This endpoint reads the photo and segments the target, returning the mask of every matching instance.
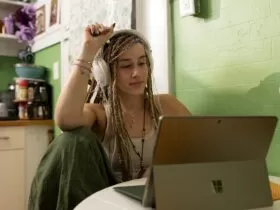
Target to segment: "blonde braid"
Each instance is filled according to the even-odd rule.
[[[118,47],[120,47],[117,49],[122,49],[122,51],[118,53],[113,53],[117,51],[116,49],[116,51],[112,51],[112,54],[110,62],[113,62],[123,53],[134,44],[133,39],[136,39],[133,37],[124,37],[126,36],[122,37],[126,40],[122,42],[120,42]],[[122,40],[121,38],[120,41]],[[118,44],[117,42],[116,45]]]
[[[160,117],[159,107],[156,106],[153,94],[152,84],[151,71],[149,71],[148,74],[147,88],[146,92],[147,90],[147,95],[150,107],[151,115],[152,115],[152,119],[156,128],[158,125],[159,115]]]
[[[113,91],[112,97],[113,101],[113,110],[111,118],[113,119],[113,123],[116,125],[115,132],[115,133],[120,154],[120,160],[122,165],[123,165],[122,169],[123,175],[123,180],[127,180],[131,178],[131,173],[130,175],[131,167],[131,161],[129,151],[129,143],[126,139],[130,138],[124,124],[119,98],[117,92],[116,84],[116,80],[114,80],[112,89]]]
[[[129,150],[130,147],[129,142],[127,139],[130,138],[124,124],[122,113],[120,102],[117,92],[116,81],[116,63],[112,65],[112,67],[113,71],[111,88],[109,88],[109,102],[111,105],[111,109],[110,124],[116,126],[111,126],[113,129],[114,137],[112,137],[117,139],[117,144],[119,151],[120,160],[122,167],[123,180],[128,180],[132,178],[131,169],[131,162]]]

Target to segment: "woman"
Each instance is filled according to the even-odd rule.
[[[59,96],[55,111],[55,122],[64,132],[51,145],[39,166],[31,188],[30,209],[42,209],[45,204],[54,203],[47,208],[52,209],[71,209],[89,195],[97,191],[116,183],[142,177],[151,162],[153,148],[155,141],[155,130],[158,125],[158,116],[163,115],[170,115],[177,116],[190,115],[189,111],[174,97],[168,94],[160,95],[153,95],[152,86],[152,60],[150,46],[141,34],[133,30],[122,30],[114,33],[114,23],[110,28],[100,24],[96,24],[88,27],[84,30],[81,54],[73,64],[69,80]],[[58,193],[49,193],[53,196],[47,196],[43,185],[51,179],[45,174],[47,170],[59,171],[60,175],[53,175],[57,172],[52,173],[53,187],[47,186]],[[87,92],[87,88],[89,79],[91,85]],[[90,69],[93,65],[93,75]],[[89,165],[94,167],[88,169]],[[61,173],[64,169],[66,173]],[[66,164],[67,168],[63,169]]]

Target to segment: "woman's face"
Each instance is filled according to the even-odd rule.
[[[118,58],[117,63],[116,80],[116,84],[119,90],[120,91],[127,94],[134,95],[139,95],[144,93],[144,90],[147,83],[148,73],[148,63],[147,58],[143,44],[137,43],[127,50]]]

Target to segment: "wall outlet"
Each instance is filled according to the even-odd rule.
[[[192,15],[196,15],[200,13],[200,0],[179,0],[180,14],[181,17],[190,16]]]
[[[59,78],[59,63],[57,60],[54,64],[53,62],[53,80],[58,80]]]

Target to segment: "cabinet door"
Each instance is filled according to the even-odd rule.
[[[0,184],[1,182],[0,189],[0,209],[7,210],[24,210],[25,203],[24,198],[24,150],[20,149],[2,150],[0,148]]]
[[[41,160],[47,149],[49,141],[48,134],[48,130],[53,128],[52,127],[46,126],[30,126],[26,127],[25,148],[25,191],[26,201],[28,201],[29,197],[30,190],[32,182],[38,166]]]

